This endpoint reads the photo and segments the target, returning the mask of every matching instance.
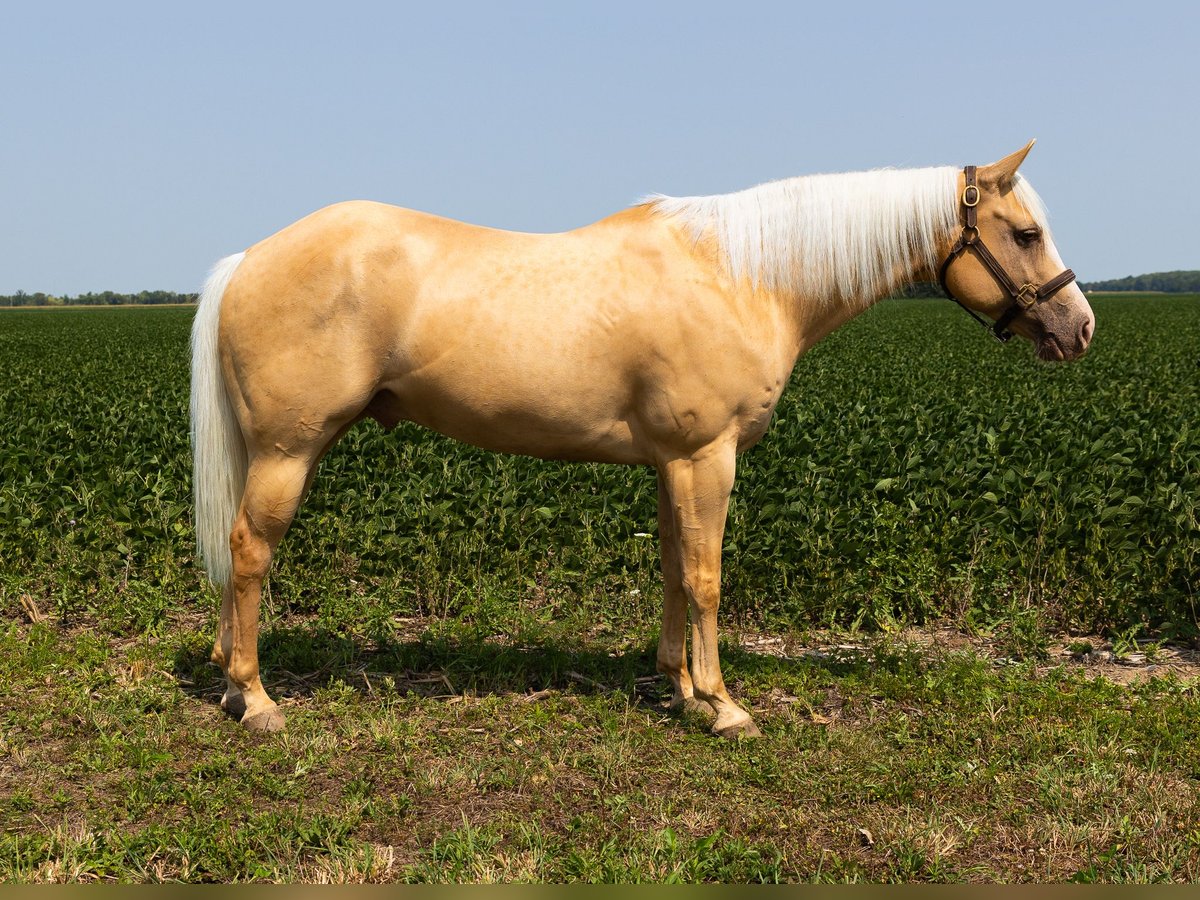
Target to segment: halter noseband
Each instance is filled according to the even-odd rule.
[[[1003,344],[1013,336],[1006,328],[1016,316],[1052,296],[1077,276],[1068,268],[1040,287],[1030,283],[1018,286],[986,247],[978,231],[976,209],[980,199],[980,191],[976,183],[976,166],[965,166],[964,170],[965,184],[960,203],[964,209],[964,227],[958,239],[941,265],[938,274],[939,283],[948,298],[956,302]],[[991,326],[953,294],[948,287],[946,278],[950,264],[968,249],[973,249],[1012,301]]]

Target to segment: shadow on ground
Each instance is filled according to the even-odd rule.
[[[528,694],[569,689],[584,694],[619,694],[661,712],[671,697],[668,681],[656,672],[656,642],[652,640],[615,650],[562,637],[542,636],[528,642],[485,637],[437,635],[429,632],[411,639],[352,637],[315,625],[278,626],[261,634],[260,659],[266,689],[277,698],[311,698],[315,692],[334,684],[342,684],[364,695],[374,695],[390,680],[389,689],[434,698],[470,695]],[[907,655],[882,659],[876,653],[858,657],[790,658],[723,645],[722,664],[729,682],[742,678],[766,678],[789,669],[817,670],[838,678],[861,670],[910,664]],[[217,703],[224,688],[224,677],[209,660],[208,651],[193,644],[179,648],[174,657],[174,674],[184,692],[208,702]]]

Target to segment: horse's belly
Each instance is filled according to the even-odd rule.
[[[628,463],[649,462],[635,439],[634,432],[615,397],[600,399],[585,391],[576,397],[562,384],[547,383],[514,385],[470,378],[434,378],[417,376],[398,379],[390,384],[376,401],[376,407],[386,415],[372,414],[386,423],[386,418],[411,421],[458,440],[486,449],[552,459]]]

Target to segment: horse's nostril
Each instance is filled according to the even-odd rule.
[[[1093,334],[1095,322],[1093,318],[1089,317],[1083,324],[1081,328],[1081,335],[1082,343],[1085,345],[1089,344]]]

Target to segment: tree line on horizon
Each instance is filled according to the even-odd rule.
[[[0,307],[39,307],[77,305],[94,306],[188,304],[196,302],[198,295],[194,293],[181,293],[163,290],[143,291],[136,293],[122,293],[110,291],[90,292],[73,296],[60,296],[46,294],[42,292],[28,293],[20,290],[11,295],[0,295]]]
[[[90,292],[73,296],[60,296],[19,291],[11,295],[0,295],[0,307],[36,307],[78,305],[91,306],[193,304],[197,301],[198,294],[157,290],[135,293],[122,293],[110,291]],[[1200,270],[1178,270],[1168,272],[1152,273],[1102,281],[1080,282],[1080,286],[1084,291],[1123,292],[1200,293]],[[901,292],[903,297],[943,297],[940,286],[930,281],[910,285]]]
[[[1200,293],[1200,270],[1178,270],[1168,272],[1150,273],[1134,276],[1099,281],[1079,282],[1080,288],[1086,292],[1152,292],[1175,293]],[[901,296],[910,297],[944,297],[943,292],[938,284],[933,282],[922,282],[907,286]]]
[[[1081,287],[1086,291],[1146,291],[1172,293],[1189,293],[1200,292],[1200,270],[1177,270],[1166,272],[1152,273],[1135,276],[1131,275],[1123,278],[1081,283]]]

